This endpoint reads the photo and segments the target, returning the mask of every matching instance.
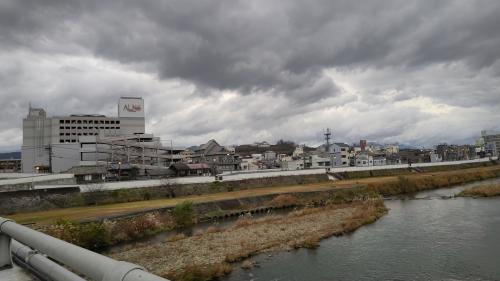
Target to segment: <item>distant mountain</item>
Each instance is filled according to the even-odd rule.
[[[12,152],[0,153],[0,159],[21,159],[21,152],[17,151],[18,152]]]

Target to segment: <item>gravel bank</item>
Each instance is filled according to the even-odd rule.
[[[366,201],[342,205],[338,205],[298,210],[284,216],[271,216],[258,219],[244,218],[239,219],[232,227],[225,229],[212,228],[191,237],[179,237],[173,241],[164,241],[153,244],[137,244],[118,253],[109,254],[113,258],[136,263],[145,267],[153,273],[174,279],[179,279],[187,271],[197,268],[209,269],[211,275],[219,275],[228,272],[228,262],[234,262],[255,254],[269,251],[284,250],[302,247],[316,247],[320,239],[334,235],[339,235],[346,232],[352,231],[362,225],[376,220],[387,211],[381,201]]]

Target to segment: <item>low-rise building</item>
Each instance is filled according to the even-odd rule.
[[[0,173],[20,173],[21,171],[21,159],[0,159]]]
[[[229,151],[223,146],[219,145],[215,140],[211,140],[204,144],[203,144],[196,148],[192,157],[193,163],[203,163],[207,164],[215,169],[216,173],[221,173],[225,171],[232,171],[241,170],[240,165],[241,161],[238,155]]]
[[[364,167],[373,166],[373,156],[368,153],[369,152],[363,151],[355,155],[355,166],[360,167]]]
[[[500,153],[500,132],[483,130],[482,132],[481,130],[481,135],[484,141],[485,153],[486,156],[493,156],[498,157]]]
[[[305,164],[303,159],[296,159],[298,160],[286,161],[281,163],[283,171],[284,170],[302,170],[305,168]]]

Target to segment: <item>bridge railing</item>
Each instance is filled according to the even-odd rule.
[[[96,281],[169,281],[165,279],[147,272],[144,268],[138,265],[122,261],[118,261],[53,237],[34,230],[16,223],[11,220],[0,217],[0,269],[11,267],[13,256],[30,267],[52,280],[82,281],[82,278],[44,256],[45,255],[58,262],[70,268],[74,271]]]

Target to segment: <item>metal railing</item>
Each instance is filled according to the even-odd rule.
[[[74,271],[96,281],[169,281],[165,279],[147,272],[143,267],[127,262],[115,260],[53,237],[31,229],[4,218],[0,218],[0,269],[11,267],[13,257],[22,263],[50,280],[82,281],[83,279],[69,270],[53,261],[54,260],[70,268]]]

